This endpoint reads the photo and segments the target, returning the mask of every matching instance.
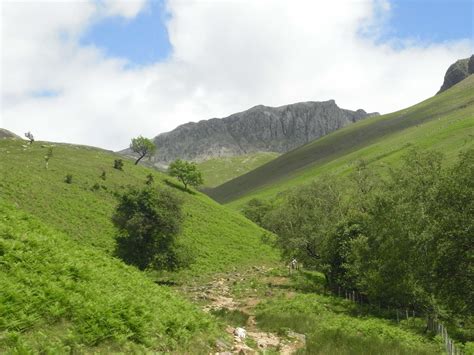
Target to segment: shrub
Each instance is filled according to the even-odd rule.
[[[118,170],[123,170],[123,160],[121,159],[115,159],[114,161],[114,165],[113,167]]]
[[[106,176],[106,172],[107,171],[103,170],[100,176],[101,179],[105,181],[107,177]]]
[[[67,174],[65,177],[65,183],[70,184],[72,183],[73,178],[72,174]]]
[[[147,187],[143,189],[131,189],[119,197],[119,203],[113,216],[112,220],[118,231],[116,238],[116,254],[127,263],[137,266],[141,270],[150,267],[161,269],[175,269],[182,266],[183,262],[176,241],[182,224],[183,216],[181,208],[182,202],[178,197],[166,189],[157,190]]]
[[[145,183],[147,185],[152,185],[154,181],[154,178],[152,174],[151,173],[147,175]]]

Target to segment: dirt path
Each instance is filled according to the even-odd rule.
[[[243,319],[247,318],[246,324],[228,324],[226,330],[233,340],[232,345],[223,340],[216,343],[218,350],[215,354],[247,354],[266,353],[270,352],[288,355],[294,353],[305,346],[305,335],[289,331],[284,337],[270,332],[265,332],[259,329],[255,317],[255,308],[263,298],[269,298],[273,296],[271,291],[262,291],[261,285],[272,285],[279,286],[288,284],[288,278],[279,276],[268,276],[269,269],[256,267],[241,273],[235,272],[215,279],[205,285],[187,287],[182,290],[195,301],[201,303],[204,311],[209,312],[231,312],[242,315]],[[236,328],[245,328],[246,335],[245,339],[235,335]],[[292,292],[287,291],[288,297],[291,297]],[[258,283],[253,281],[258,279]]]

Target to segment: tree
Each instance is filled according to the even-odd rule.
[[[134,162],[136,166],[143,157],[148,156],[150,157],[155,152],[156,148],[155,144],[150,139],[140,136],[137,137],[132,139],[130,146],[131,150],[139,155],[138,159]]]
[[[49,166],[49,161],[50,159],[53,155],[53,147],[48,147],[48,150],[45,156],[44,155],[45,165],[45,166],[47,170]]]
[[[118,205],[112,218],[114,224],[118,231],[116,238],[116,254],[127,263],[134,265],[143,270],[150,266],[159,269],[175,269],[181,265],[179,249],[177,245],[177,238],[183,219],[182,208],[182,201],[167,189],[155,189],[148,187],[142,189],[132,189],[120,196]]]
[[[251,220],[255,223],[265,228],[264,221],[265,216],[272,210],[273,206],[271,202],[266,200],[262,200],[257,198],[253,198],[243,207],[242,212],[247,218]]]
[[[29,140],[30,145],[34,143],[35,140],[33,134],[30,132],[28,132],[24,134],[26,138],[30,139]]]
[[[263,226],[277,235],[277,246],[281,247],[282,255],[287,259],[295,257],[309,267],[315,267],[320,266],[322,249],[326,238],[332,234],[338,221],[342,220],[344,209],[343,196],[338,179],[334,177],[323,177],[317,182],[291,190],[284,198],[281,204],[266,214],[263,219]]]
[[[185,161],[178,159],[170,164],[168,171],[171,176],[176,177],[182,182],[186,190],[189,185],[196,187],[203,184],[203,180],[201,172],[198,169],[195,163]]]

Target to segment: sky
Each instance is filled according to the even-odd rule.
[[[335,99],[339,107],[387,113],[408,107],[433,95],[440,88],[446,68],[458,59],[470,56],[474,51],[474,10],[472,0],[137,0],[23,1],[5,0],[0,4],[1,35],[1,79],[0,126],[21,135],[28,130],[34,133],[36,139],[92,145],[115,150],[127,147],[132,137],[142,135],[150,138],[186,122],[226,116],[260,104],[275,106],[304,101],[320,101]]]

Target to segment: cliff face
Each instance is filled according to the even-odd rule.
[[[166,164],[178,158],[195,161],[202,161],[214,157],[233,156],[256,152],[265,152],[269,151],[283,153],[293,149],[325,135],[347,125],[377,113],[369,114],[362,110],[352,111],[339,108],[334,100],[322,102],[306,102],[276,107],[257,106],[243,112],[237,113],[222,119],[213,119],[181,125],[172,131],[161,134],[154,138],[157,148],[157,153],[153,160],[155,164]]]
[[[445,75],[443,84],[438,92],[438,94],[448,89],[466,78],[470,75],[474,73],[474,54],[470,58],[462,59],[457,61],[449,67]]]

